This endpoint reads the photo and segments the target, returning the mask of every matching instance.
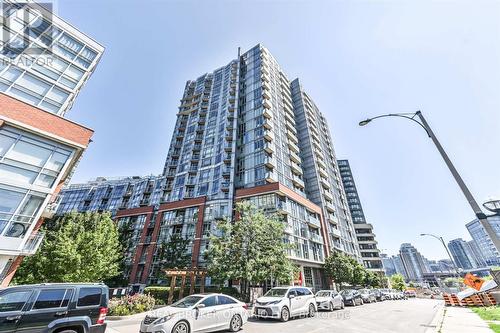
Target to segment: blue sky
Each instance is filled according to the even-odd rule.
[[[160,174],[166,156],[178,106],[186,81],[225,64],[236,57],[238,45],[245,50],[260,42],[271,51],[290,78],[300,77],[303,85],[329,120],[338,158],[349,158],[367,218],[374,226],[380,248],[394,254],[402,242],[411,242],[429,259],[445,258],[445,251],[436,240],[419,237],[422,232],[440,234],[447,240],[459,237],[470,238],[464,225],[474,216],[434,147],[420,127],[402,119],[381,119],[361,129],[357,124],[364,118],[384,113],[422,111],[478,201],[500,196],[499,155],[497,150],[500,145],[500,1],[165,1],[123,1],[65,0],[57,2],[59,15],[103,44],[107,48],[98,68],[67,117],[95,129],[94,141],[88,149],[73,178],[73,182],[82,182],[98,176],[114,176]]]

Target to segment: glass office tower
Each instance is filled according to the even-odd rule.
[[[23,256],[35,253],[44,236],[37,231],[44,218],[54,215],[56,204],[54,196],[69,176],[90,141],[93,131],[81,125],[62,118],[72,106],[77,95],[94,70],[104,50],[102,46],[92,39],[36,3],[17,3],[2,1],[2,25],[0,51],[0,285],[8,285]]]

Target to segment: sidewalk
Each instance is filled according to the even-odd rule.
[[[442,323],[441,330],[439,330],[439,325],[437,328],[437,332],[446,333],[461,333],[459,332],[470,333],[472,332],[477,333],[492,333],[492,331],[489,327],[487,323],[471,310],[467,308],[463,307],[446,307],[445,312],[444,318]]]

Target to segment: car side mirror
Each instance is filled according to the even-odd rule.
[[[194,308],[198,309],[198,310],[206,307],[206,305],[201,303],[202,304],[199,304]]]
[[[296,295],[295,294],[292,294],[288,295],[288,299],[289,297],[291,299],[296,297]]]

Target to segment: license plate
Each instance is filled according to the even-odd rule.
[[[261,309],[258,311],[259,315],[264,316],[268,315],[267,314],[267,311],[263,309]]]

